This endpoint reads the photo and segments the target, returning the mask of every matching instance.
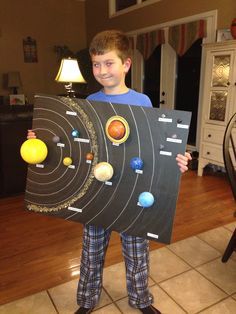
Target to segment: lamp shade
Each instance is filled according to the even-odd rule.
[[[13,88],[17,87],[16,88],[21,86],[21,82],[20,73],[16,71],[14,72],[9,72],[8,75],[8,86],[9,88]]]
[[[74,82],[81,83],[86,83],[86,82],[83,77],[79,68],[79,66],[77,60],[75,59],[67,58],[69,59],[63,58],[65,59],[62,59],[58,73],[55,79],[56,81],[61,82],[67,82],[76,83]]]

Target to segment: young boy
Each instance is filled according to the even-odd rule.
[[[129,51],[129,41],[125,34],[117,30],[108,30],[100,33],[95,36],[92,41],[89,49],[91,57],[94,77],[104,88],[98,92],[91,95],[86,99],[96,101],[101,101],[141,106],[152,107],[150,99],[145,95],[137,92],[128,88],[125,83],[125,77],[131,66],[131,61]],[[84,227],[82,257],[81,256],[80,276],[77,294],[77,301],[80,308],[74,313],[79,314],[84,314],[91,313],[96,304],[98,303],[102,287],[102,276],[106,250],[110,239],[111,231],[90,225],[85,225]],[[145,314],[161,313],[152,306],[153,298],[148,289],[148,283],[149,251],[148,240],[142,238],[129,235],[125,233],[121,233],[122,248],[125,261],[126,271],[126,278],[129,301],[130,305]],[[187,166],[188,162],[191,158],[190,154],[185,153],[185,156],[178,154],[176,160],[182,173],[188,170]],[[33,131],[28,132],[28,138],[36,137]]]
[[[94,77],[103,87],[100,91],[88,96],[88,100],[109,102],[149,107],[152,107],[150,99],[145,95],[128,88],[125,83],[125,77],[131,65],[129,41],[125,34],[117,30],[108,30],[97,34],[91,42],[89,51],[91,58]],[[80,270],[80,277],[77,294],[77,301],[80,307],[75,313],[78,314],[84,314],[91,313],[96,304],[98,303],[102,287],[102,277],[105,255],[109,240],[112,231],[90,225],[84,225],[83,246]],[[142,238],[120,233],[126,269],[126,278],[129,301],[130,305],[138,309],[144,314],[161,313],[152,306],[153,298],[148,289],[148,257],[149,253],[148,240]],[[176,158],[177,162],[182,173],[186,171],[188,162],[191,158],[190,154],[185,153],[185,156],[178,154]]]

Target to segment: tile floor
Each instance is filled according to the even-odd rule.
[[[211,314],[225,314],[236,313],[236,253],[233,253],[227,263],[221,263],[221,257],[232,233],[236,226],[236,222],[223,227],[217,228],[150,252],[150,290],[154,296],[155,300],[154,304],[164,314],[198,313]],[[77,308],[75,297],[77,285],[77,280],[72,281],[53,288],[7,304],[0,306],[0,314],[72,314]],[[129,307],[127,300],[124,263],[121,263],[105,268],[104,273],[103,291],[100,302],[94,313],[99,314],[140,313],[138,311]]]

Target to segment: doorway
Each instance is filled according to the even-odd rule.
[[[144,76],[143,89],[143,93],[147,95],[151,100],[153,107],[159,108],[160,106],[160,78],[161,56],[161,45],[157,46],[154,51],[149,58],[145,61],[144,62]]]
[[[196,144],[197,121],[198,113],[199,92],[200,84],[201,56],[202,54],[202,39],[198,39],[188,50],[183,56],[178,56],[176,62],[177,60],[176,73],[176,86],[175,109],[178,110],[188,111],[192,112],[191,124],[190,125],[188,140],[188,145],[195,146]]]

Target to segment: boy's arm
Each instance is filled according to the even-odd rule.
[[[186,172],[188,169],[188,167],[187,166],[189,161],[193,159],[192,158],[190,154],[191,153],[185,152],[185,154],[184,155],[180,154],[177,155],[176,160],[181,172],[182,173]]]

